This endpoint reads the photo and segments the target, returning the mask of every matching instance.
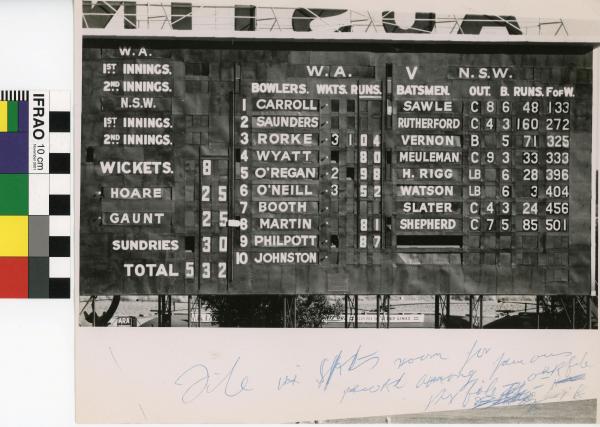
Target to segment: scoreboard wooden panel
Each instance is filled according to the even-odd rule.
[[[589,294],[591,278],[592,47],[557,45],[441,45],[338,43],[90,39],[84,39],[82,80],[80,286],[81,295],[211,294]]]

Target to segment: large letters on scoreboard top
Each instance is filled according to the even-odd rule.
[[[348,51],[318,43],[311,52],[275,44],[269,46],[204,44],[201,49],[185,41],[134,43],[85,40],[83,54],[81,233],[81,294],[296,294],[300,293],[403,294],[461,293],[484,294],[588,294],[590,290],[591,50],[587,48],[476,48],[439,47],[387,52],[366,46]]]

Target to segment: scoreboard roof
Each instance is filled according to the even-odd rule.
[[[200,1],[180,2],[139,0],[135,1],[84,1],[76,3],[81,17],[81,35],[106,35],[130,37],[142,36],[263,38],[340,39],[439,41],[496,41],[521,42],[525,41],[595,43],[600,42],[600,28],[598,24],[600,9],[598,2],[591,0],[566,3],[561,0],[497,1],[493,0],[477,1],[379,1],[369,9],[365,9],[365,4],[357,1],[328,1],[326,9],[319,1],[305,1],[301,3],[292,1],[251,2],[241,6],[225,1],[204,2]]]

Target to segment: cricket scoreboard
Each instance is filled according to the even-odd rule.
[[[590,294],[591,275],[592,49],[588,46],[559,45],[438,44],[214,41],[194,40],[85,38],[83,43],[81,160],[80,291],[81,295],[210,294]]]

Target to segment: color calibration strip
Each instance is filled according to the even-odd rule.
[[[70,198],[71,193],[70,164],[71,141],[70,136],[70,94],[63,91],[0,91],[0,298],[70,298],[71,259]]]

